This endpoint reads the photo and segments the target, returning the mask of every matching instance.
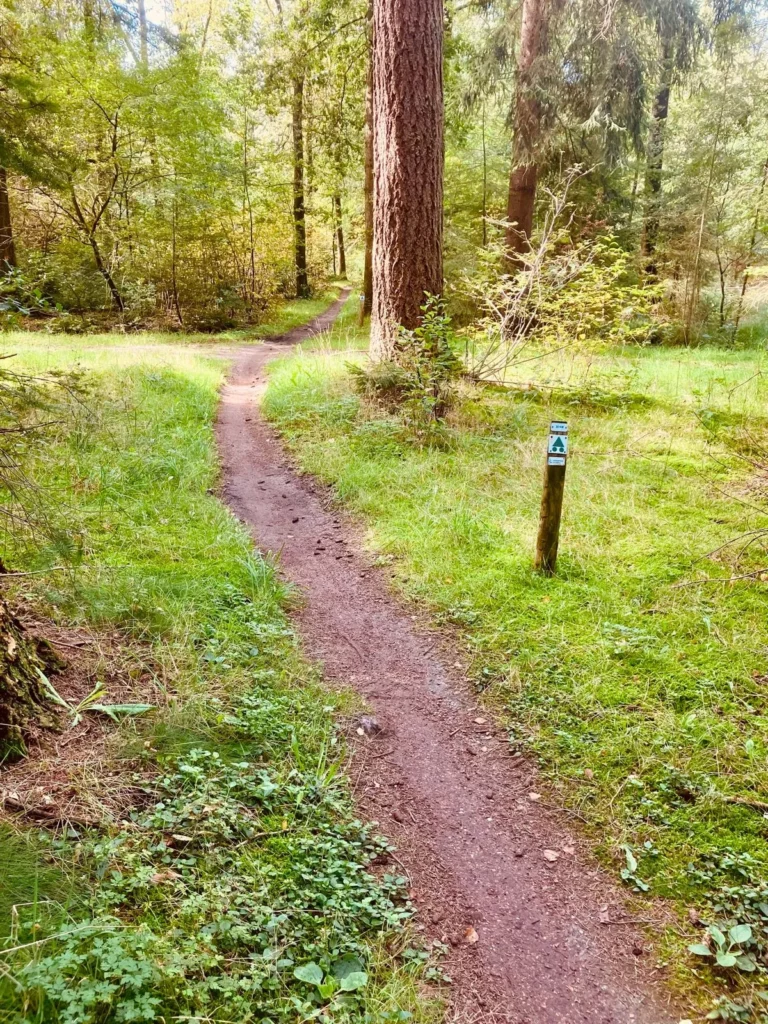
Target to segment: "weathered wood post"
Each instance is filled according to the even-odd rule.
[[[538,535],[535,562],[535,568],[548,575],[554,575],[557,557],[568,449],[568,424],[561,421],[552,421],[550,425]]]

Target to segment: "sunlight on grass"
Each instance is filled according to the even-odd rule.
[[[287,359],[274,369],[264,408],[286,436],[301,466],[333,484],[340,499],[364,518],[371,548],[388,560],[398,586],[430,609],[436,622],[457,628],[471,660],[471,677],[508,725],[511,742],[538,755],[556,802],[564,803],[591,828],[597,848],[617,869],[624,866],[623,843],[635,851],[640,889],[704,906],[721,898],[730,881],[748,876],[758,887],[768,884],[768,835],[762,813],[730,799],[757,799],[768,790],[768,723],[764,695],[768,635],[763,584],[751,582],[678,587],[705,574],[731,576],[730,565],[702,561],[707,553],[748,529],[768,525],[768,509],[747,466],[736,461],[713,434],[713,425],[748,428],[766,437],[765,352],[638,350],[615,355],[583,355],[555,364],[529,365],[525,388],[508,393],[464,385],[441,444],[421,447],[395,419],[361,403],[341,358],[327,351]],[[569,420],[571,444],[558,576],[547,580],[531,570],[548,424],[552,418]]]
[[[14,568],[43,569],[64,564],[68,570],[18,579],[12,594],[54,620],[118,631],[127,647],[139,639],[168,703],[153,716],[125,723],[113,742],[114,770],[136,789],[138,803],[108,829],[68,828],[59,835],[0,836],[11,862],[0,884],[0,1021],[90,1022],[107,1018],[116,1005],[131,1006],[132,1019],[271,1020],[284,1023],[316,1013],[318,992],[295,972],[304,964],[317,965],[329,994],[339,993],[334,973],[354,963],[362,981],[338,1003],[341,1020],[393,1021],[406,1006],[416,1022],[435,1019],[437,1003],[419,991],[424,961],[402,955],[409,943],[407,881],[394,871],[377,878],[366,869],[372,857],[388,858],[387,846],[356,818],[344,773],[345,745],[333,713],[350,713],[357,707],[353,695],[321,687],[317,672],[303,660],[285,612],[291,590],[254,548],[248,533],[214,495],[219,475],[213,428],[227,354],[163,337],[153,344],[25,335],[14,337],[15,365],[28,370],[82,367],[93,388],[26,467],[47,505],[49,531],[46,542],[29,548],[15,536],[6,536],[6,556]]]

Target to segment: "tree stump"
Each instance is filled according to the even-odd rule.
[[[0,597],[0,763],[26,755],[26,739],[32,726],[36,725],[54,729],[59,727],[58,717],[50,702],[42,677],[63,667],[64,663],[46,641],[30,636],[4,599]]]

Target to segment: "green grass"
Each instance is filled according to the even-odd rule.
[[[756,954],[765,955],[768,927],[768,823],[761,811],[727,802],[728,798],[768,800],[768,710],[766,706],[768,631],[764,582],[676,586],[709,575],[729,576],[739,571],[702,557],[745,530],[768,526],[768,503],[751,474],[718,440],[718,431],[738,437],[742,426],[767,439],[765,352],[650,350],[565,358],[520,367],[520,380],[535,378],[535,387],[507,394],[465,386],[446,430],[434,445],[419,444],[397,420],[360,402],[344,364],[364,342],[360,332],[346,333],[341,356],[324,340],[323,351],[285,359],[274,369],[266,400],[267,413],[284,433],[302,466],[334,485],[338,498],[364,519],[371,549],[390,565],[398,588],[430,609],[436,622],[456,628],[476,686],[508,725],[511,741],[536,755],[549,782],[551,800],[585,823],[604,862],[629,874],[627,888],[697,907],[705,918],[753,923]],[[571,444],[558,575],[548,580],[531,569],[549,419],[569,420]],[[669,935],[669,953],[694,986],[700,984],[682,944],[696,935],[686,923]],[[625,845],[639,864],[628,873]],[[751,552],[745,568],[760,566],[759,553]]]
[[[327,691],[302,656],[284,610],[293,596],[213,492],[218,481],[213,424],[226,358],[176,337],[128,345],[125,340],[14,335],[15,367],[35,371],[82,366],[93,392],[51,428],[47,444],[28,453],[26,469],[41,488],[48,519],[47,539],[34,545],[7,535],[3,555],[14,567],[37,571],[63,564],[67,569],[21,578],[13,594],[58,621],[121,630],[126,646],[152,667],[165,700],[153,715],[124,724],[112,746],[115,762],[145,795],[124,821],[103,830],[72,829],[53,838],[18,831],[0,840],[15,869],[3,872],[0,906],[0,1021],[81,1024],[134,1020],[291,1021],[315,1015],[325,1006],[337,1021],[397,1021],[433,1013],[417,996],[420,958],[406,955],[409,908],[404,880],[394,871],[377,880],[365,867],[388,849],[355,817],[344,774],[344,742],[336,718],[356,708],[348,694]]]
[[[332,286],[307,299],[295,299],[279,303],[270,309],[265,320],[254,327],[232,329],[215,333],[203,333],[144,331],[134,333],[70,334],[52,334],[57,348],[68,347],[74,359],[87,355],[96,359],[104,349],[124,349],[128,351],[127,360],[133,360],[137,349],[147,347],[151,349],[157,346],[181,347],[194,346],[204,350],[278,336],[306,323],[322,313],[338,296],[340,288]],[[38,338],[44,350],[46,336],[42,332],[31,335],[24,331],[2,331],[0,335],[5,351],[27,350],[31,338]]]

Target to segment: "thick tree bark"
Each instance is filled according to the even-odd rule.
[[[364,136],[364,200],[365,222],[365,245],[362,301],[360,309],[360,323],[371,315],[373,303],[373,246],[374,224],[374,143],[373,122],[374,118],[373,101],[373,13],[372,6],[369,10],[369,61],[367,79]]]
[[[341,200],[340,196],[337,192],[333,198],[335,226],[335,230],[338,248],[339,260],[338,270],[340,278],[346,278],[347,273],[345,247],[343,229]]]
[[[643,225],[642,248],[646,272],[650,278],[658,277],[656,254],[659,232],[662,191],[665,132],[668,115],[672,72],[672,53],[670,44],[664,44],[662,60],[662,74],[660,83],[654,99],[647,147],[645,189],[645,205]]]
[[[29,636],[4,599],[0,597],[0,763],[22,756],[26,753],[25,740],[29,727],[35,724],[54,729],[57,724],[56,714],[52,712],[42,684],[41,675],[62,667],[63,663],[46,643]]]
[[[442,291],[443,187],[443,5],[441,0],[374,0],[374,172],[375,176],[371,356],[377,360],[393,359],[397,351],[399,325],[412,328],[418,325],[426,294],[438,294]]]
[[[547,52],[549,21],[554,0],[524,0],[523,4],[515,99],[513,114],[513,150],[508,199],[506,245],[511,267],[522,265],[521,255],[529,251],[535,203],[538,172],[537,161],[542,132],[542,108],[534,88],[535,62]]]
[[[7,170],[0,166],[0,273],[4,273],[11,267],[16,267],[16,259],[7,182]]]
[[[304,173],[304,147],[303,114],[304,76],[296,76],[293,81],[293,97],[292,116],[294,181],[293,192],[293,205],[296,295],[300,298],[307,298],[309,293],[307,266]]]

